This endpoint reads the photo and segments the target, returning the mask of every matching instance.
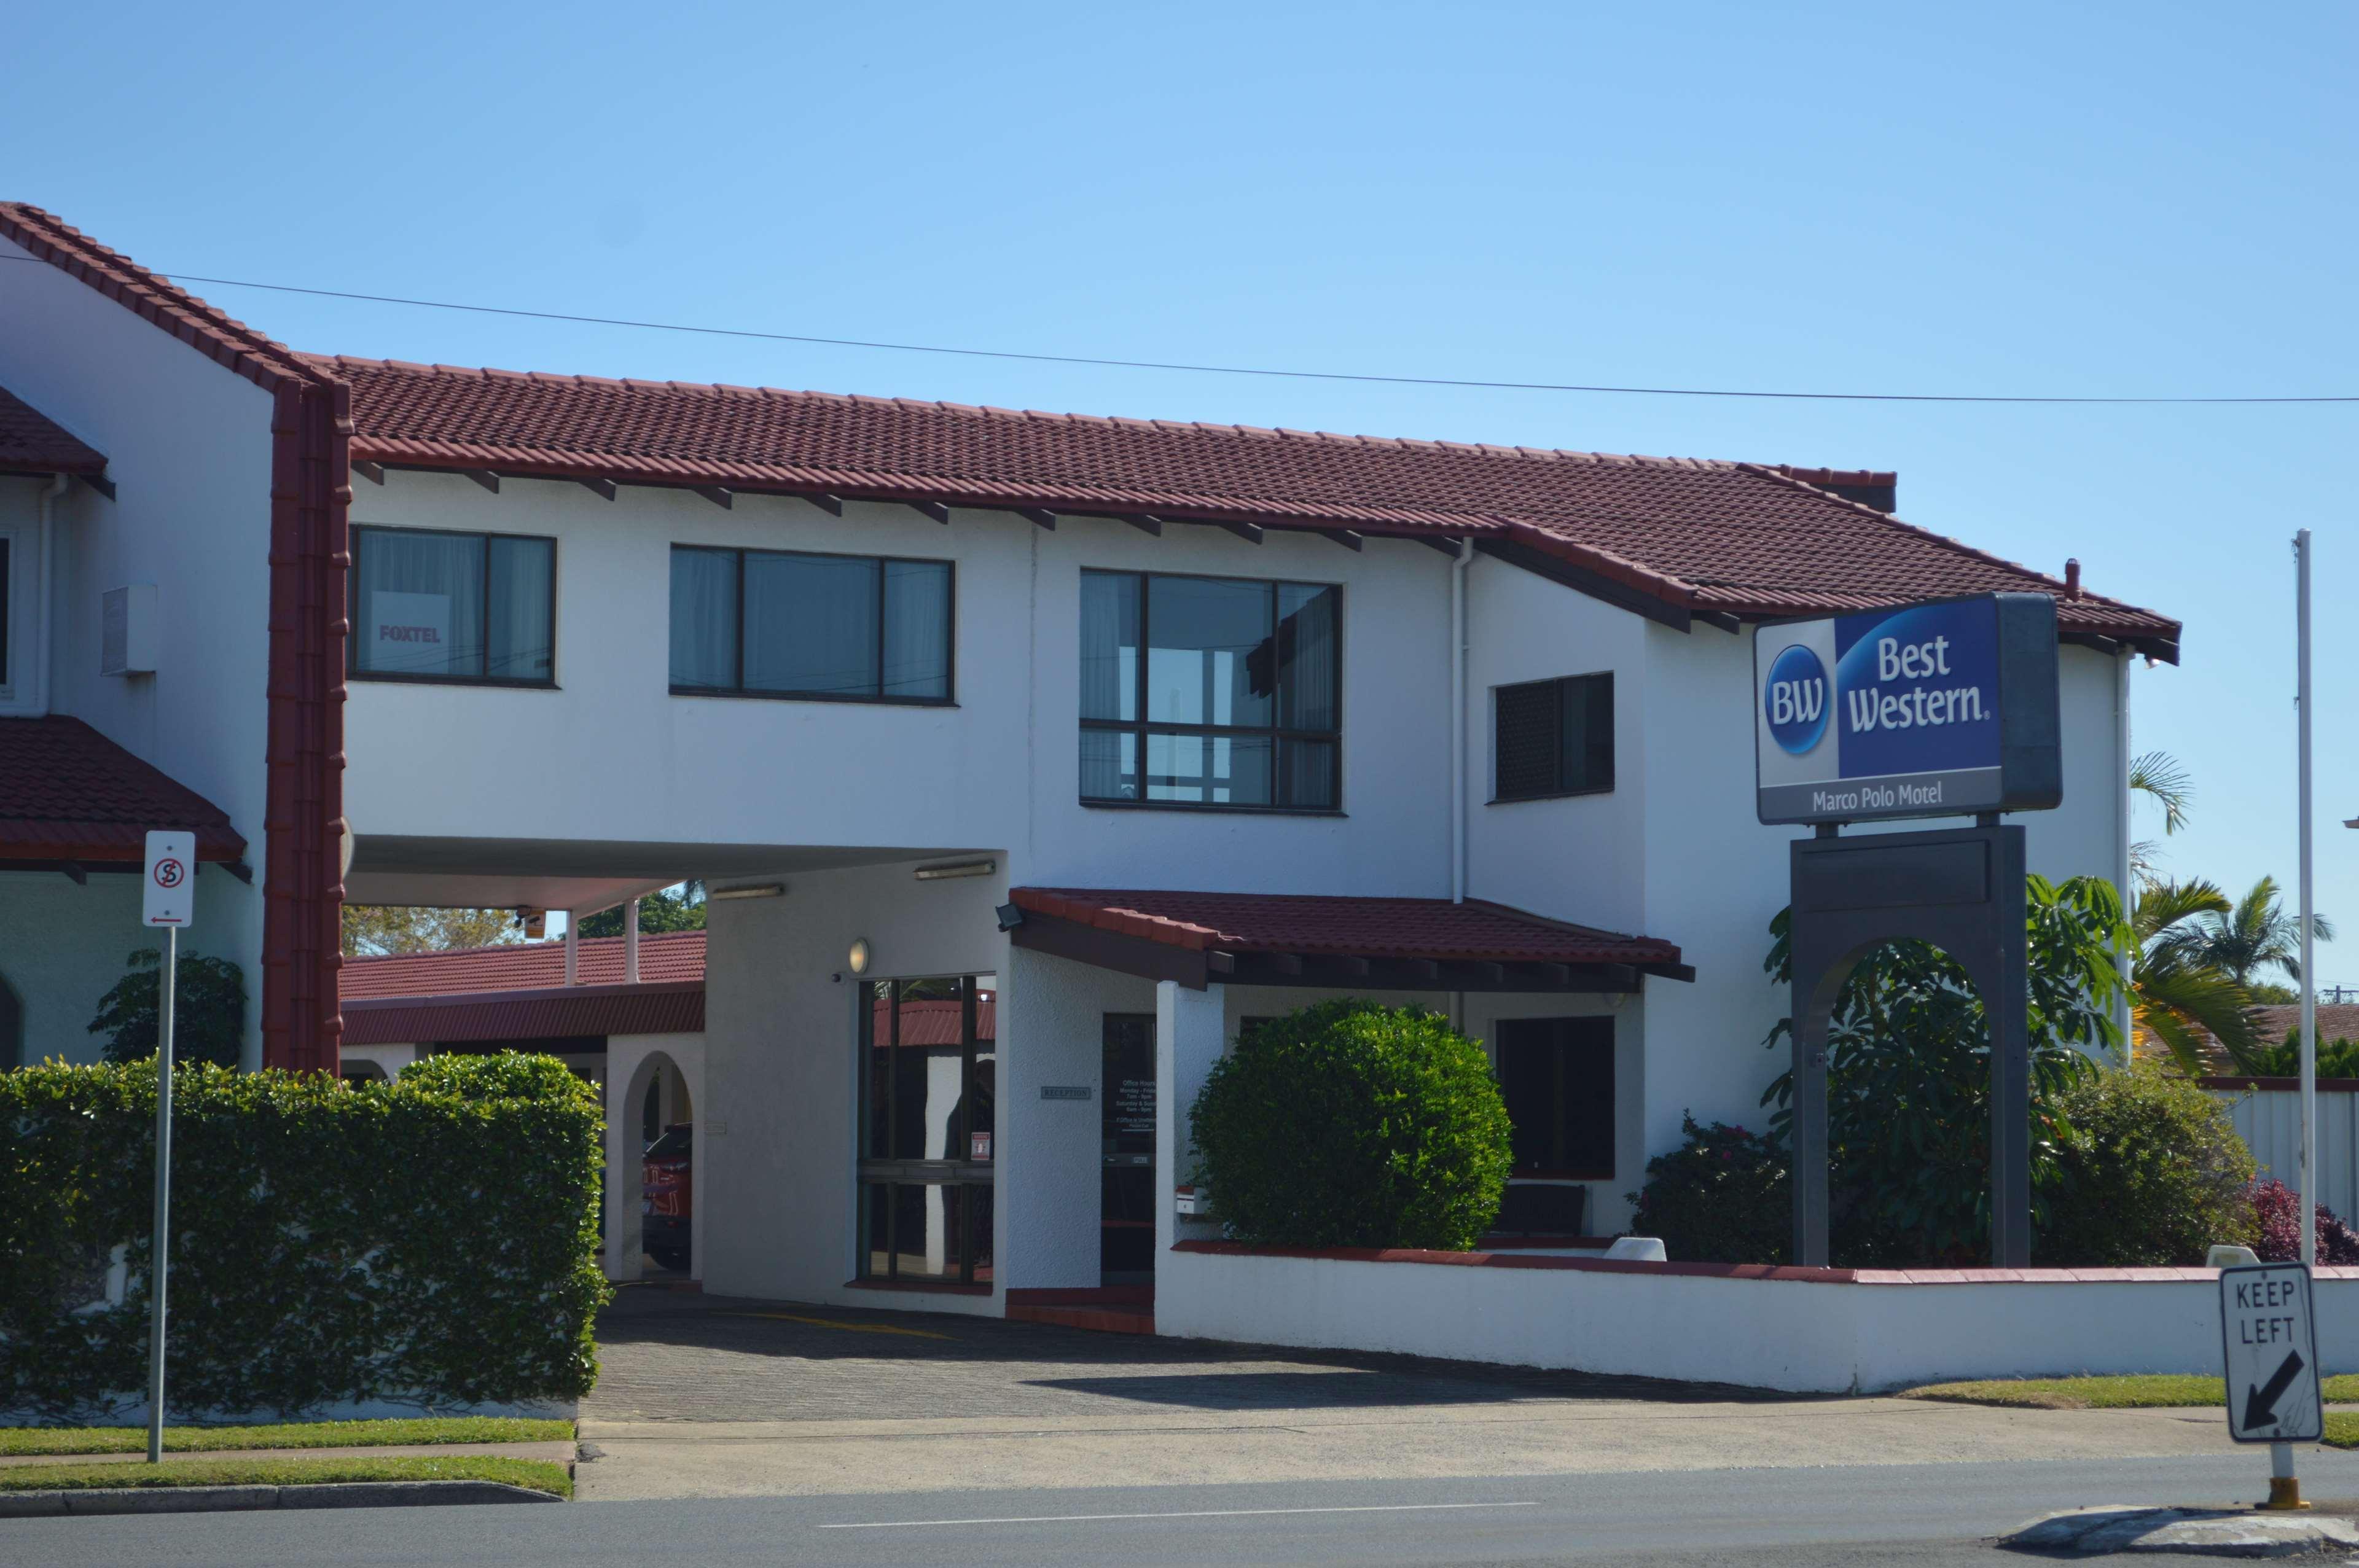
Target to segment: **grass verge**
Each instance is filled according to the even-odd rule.
[[[573,1487],[564,1466],[556,1463],[474,1454],[445,1456],[362,1456],[342,1458],[176,1459],[152,1465],[139,1460],[0,1468],[0,1492],[102,1488],[239,1485],[281,1485],[434,1480],[479,1480],[501,1482],[571,1498]]]
[[[1904,1391],[1901,1397],[2024,1408],[2063,1410],[2224,1406],[2224,1382],[2217,1376],[2160,1374],[2028,1379],[2002,1379],[1935,1384]],[[2322,1393],[2328,1402],[2359,1402],[2359,1375],[2343,1375],[2327,1379]],[[2341,1417],[2355,1445],[2359,1445],[2359,1415]],[[2329,1443],[2334,1442],[2336,1416],[2328,1417]]]
[[[247,1425],[167,1427],[164,1444],[168,1453],[188,1453],[229,1450],[569,1441],[575,1435],[571,1421],[481,1417],[451,1417]],[[0,1455],[145,1454],[147,1439],[145,1427],[110,1426],[80,1428],[0,1428]]]
[[[2324,1417],[2322,1442],[2325,1445],[2343,1449],[2359,1448],[2359,1412],[2343,1411],[2328,1411]]]

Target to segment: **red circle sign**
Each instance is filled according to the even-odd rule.
[[[160,887],[168,889],[178,887],[185,877],[185,869],[181,862],[175,859],[167,858],[158,861],[153,873],[156,883]]]

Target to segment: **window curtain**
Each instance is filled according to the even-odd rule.
[[[359,529],[359,612],[357,668],[374,673],[466,677],[479,676],[484,669],[484,582],[485,540],[482,535]]]
[[[726,688],[736,685],[737,558],[734,552],[677,548],[671,552],[669,684],[679,687]]]
[[[1338,727],[1336,678],[1338,644],[1337,589],[1293,584],[1280,584],[1278,613],[1280,728],[1331,732]]]
[[[554,545],[547,539],[492,538],[488,543],[489,602],[487,608],[489,644],[485,674],[491,680],[543,681],[553,679],[552,575]]]
[[[1087,719],[1128,720],[1136,719],[1136,674],[1139,579],[1134,574],[1084,572],[1081,580],[1081,716]]]
[[[885,610],[882,696],[914,698],[946,698],[949,695],[951,568],[947,562],[884,561]]]
[[[874,696],[879,688],[878,561],[874,558],[749,553],[745,559],[744,680],[747,690],[853,696]]]

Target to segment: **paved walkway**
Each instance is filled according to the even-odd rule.
[[[601,1320],[602,1381],[582,1409],[582,1439],[600,1454],[576,1472],[584,1498],[830,1494],[981,1488],[1462,1476],[2218,1454],[2228,1447],[2218,1412],[2173,1411],[2033,1411],[1886,1399],[1797,1399],[1645,1379],[1097,1334],[995,1319],[751,1302],[626,1289]]]

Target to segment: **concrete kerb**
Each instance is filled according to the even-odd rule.
[[[484,1504],[560,1502],[555,1494],[479,1479],[430,1481],[49,1489],[0,1494],[0,1519],[15,1518]]]
[[[2001,1540],[2001,1545],[2025,1552],[2078,1557],[2128,1552],[2270,1558],[2347,1552],[2359,1545],[2359,1530],[2349,1519],[2328,1513],[2274,1513],[2240,1509],[2111,1506],[2081,1509],[2043,1516]]]

